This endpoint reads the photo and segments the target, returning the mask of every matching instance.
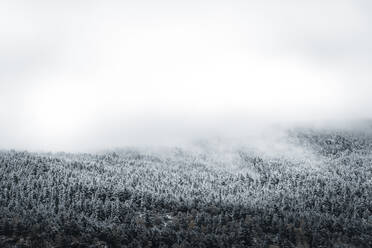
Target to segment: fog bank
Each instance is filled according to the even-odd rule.
[[[371,16],[372,6],[367,0],[313,1],[307,3],[296,1],[186,1],[86,1],[5,1],[0,2],[0,148],[8,149],[84,151],[135,145],[175,145],[213,137],[245,137],[271,129],[278,130],[298,125],[355,127],[357,120],[372,119],[371,72],[372,51]]]

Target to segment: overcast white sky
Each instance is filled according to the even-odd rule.
[[[142,1],[98,1],[90,0],[40,1],[1,0],[0,5],[0,148],[57,150],[96,149],[126,145],[167,143],[171,141],[175,143],[185,138],[198,137],[208,133],[215,134],[244,133],[248,127],[276,121],[368,118],[372,117],[372,61],[372,3],[366,0],[260,1]]]

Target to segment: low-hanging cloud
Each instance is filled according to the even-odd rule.
[[[17,0],[0,2],[0,148],[67,150],[101,149],[126,145],[149,144],[177,144],[189,139],[211,136],[241,136],[273,123],[285,123],[337,119],[342,121],[347,119],[372,118],[372,113],[368,107],[372,104],[370,91],[372,46],[370,6],[369,1],[264,1],[124,1],[36,1],[30,2]]]

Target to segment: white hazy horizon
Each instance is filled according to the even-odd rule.
[[[86,0],[66,1],[41,1],[3,0],[0,4],[0,149],[16,149],[66,151],[101,149],[131,145],[177,144],[187,140],[216,136],[244,136],[268,126],[334,121],[345,123],[351,120],[372,118],[372,74],[371,70],[372,48],[372,5],[368,0],[314,1],[153,1],[146,0],[128,1],[90,1]]]

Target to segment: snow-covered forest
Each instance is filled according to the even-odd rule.
[[[46,153],[31,153],[24,151],[0,151],[0,247],[7,247],[234,247],[372,247],[372,136],[370,132],[320,129],[293,129],[286,132],[285,139],[276,149],[259,149],[249,145],[226,143],[220,140],[200,142],[189,148],[180,147],[161,149],[130,148],[92,154]]]

